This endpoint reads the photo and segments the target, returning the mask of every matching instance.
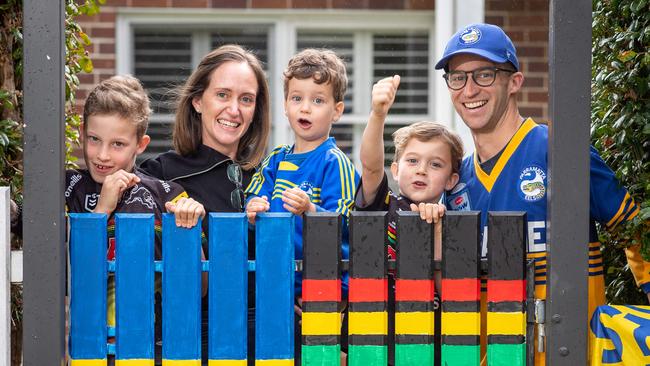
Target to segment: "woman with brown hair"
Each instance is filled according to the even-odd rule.
[[[251,53],[236,45],[224,45],[206,54],[180,91],[173,132],[173,145],[175,149],[143,162],[140,169],[157,178],[178,183],[188,192],[189,196],[204,205],[206,212],[242,212],[243,190],[249,183],[255,168],[263,158],[270,130],[269,89],[260,61]]]
[[[140,169],[152,176],[168,181],[173,181],[181,185],[193,199],[203,204],[206,212],[242,212],[244,201],[243,189],[249,184],[255,169],[264,156],[270,128],[269,88],[260,61],[251,53],[236,45],[224,45],[208,53],[201,61],[179,92],[173,134],[174,149],[142,163]],[[254,364],[254,277],[249,274],[248,345],[248,364]],[[207,296],[204,295],[202,309],[203,326],[202,333],[202,364],[207,365]],[[249,258],[254,259],[253,239],[249,238]],[[203,232],[207,234],[207,215],[203,222]],[[192,215],[192,213],[181,211],[181,215]],[[209,257],[208,248],[204,246],[204,251]],[[160,349],[157,345],[156,350],[158,359]]]

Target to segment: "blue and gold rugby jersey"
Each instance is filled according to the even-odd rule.
[[[465,158],[461,166],[460,181],[452,191],[448,192],[445,200],[447,208],[453,210],[481,210],[483,233],[487,230],[487,211],[527,211],[528,224],[528,258],[535,260],[535,297],[542,299],[546,299],[546,213],[548,126],[538,125],[531,119],[527,119],[521,126],[503,151],[490,174],[485,173],[479,165],[476,154]],[[620,186],[613,172],[606,165],[592,146],[590,152],[590,218],[589,249],[589,310],[591,315],[595,307],[604,303],[604,287],[603,264],[595,223],[599,222],[611,229],[620,223],[633,218],[640,209],[624,188]],[[639,255],[632,267],[636,277],[645,266]],[[650,286],[650,277],[647,270],[640,283]],[[482,255],[485,256],[487,251],[486,244],[487,235],[483,235]]]
[[[264,160],[246,190],[247,201],[254,196],[266,196],[270,202],[270,212],[288,212],[283,208],[282,192],[293,187],[299,187],[309,195],[311,202],[315,205],[318,212],[340,212],[343,218],[342,237],[342,255],[344,259],[348,259],[348,232],[347,219],[354,202],[354,196],[359,178],[354,166],[350,160],[336,145],[334,138],[330,137],[318,147],[310,152],[297,154],[293,154],[293,146],[283,145],[276,147]],[[302,218],[297,216],[294,237],[296,259],[302,259]],[[297,294],[301,294],[301,273],[296,273],[295,289]],[[343,289],[347,292],[347,272],[343,278]]]

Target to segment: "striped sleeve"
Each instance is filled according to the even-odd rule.
[[[593,219],[605,225],[608,230],[612,230],[621,223],[632,219],[639,213],[640,207],[629,194],[625,188],[620,185],[614,173],[605,163],[594,148],[591,146],[590,157],[590,214]]]
[[[344,217],[348,217],[353,206],[354,202],[354,196],[359,178],[354,166],[347,156],[338,148],[329,149],[326,159],[326,164],[321,194],[321,202],[319,206],[322,211],[337,212],[341,213]]]
[[[245,191],[247,201],[252,197],[256,196],[260,197],[265,195],[270,201],[277,171],[277,166],[282,156],[284,156],[288,150],[288,145],[280,145],[273,149],[273,151],[264,159],[254,175],[253,176],[249,185]]]
[[[590,214],[593,219],[601,223],[608,230],[612,230],[622,223],[632,220],[640,211],[640,207],[630,195],[625,188],[620,185],[613,172],[604,162],[595,149],[591,146],[590,157]],[[645,293],[650,293],[650,263],[643,260],[637,245],[626,250],[627,261],[636,281],[637,285],[643,289]]]

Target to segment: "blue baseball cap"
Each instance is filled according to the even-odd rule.
[[[435,65],[435,69],[443,69],[447,70],[447,64],[452,57],[458,54],[474,54],[480,56],[496,63],[501,63],[510,62],[519,72],[519,63],[516,54],[516,50],[514,45],[511,40],[500,27],[494,25],[481,23],[476,23],[465,27],[453,35],[447,44],[442,57]]]

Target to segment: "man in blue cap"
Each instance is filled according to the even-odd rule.
[[[548,127],[536,124],[531,118],[522,118],[517,103],[517,94],[521,90],[524,80],[513,43],[500,27],[488,24],[471,24],[454,34],[447,44],[442,57],[435,65],[435,69],[445,69],[444,77],[455,109],[471,131],[476,153],[465,158],[461,166],[459,183],[446,197],[447,208],[454,210],[482,210],[482,226],[486,231],[487,211],[526,211],[528,220],[528,258],[535,260],[535,298],[546,299],[546,208]],[[597,306],[605,303],[602,255],[594,222],[599,222],[611,229],[637,215],[640,209],[624,188],[619,185],[613,172],[607,167],[593,147],[590,149],[590,230],[589,255],[589,315]],[[650,292],[650,264],[643,261],[637,247],[627,250],[628,259],[638,284],[646,293]],[[544,365],[544,354],[537,354],[535,365]],[[487,253],[486,243],[487,235],[483,235],[483,255]]]

